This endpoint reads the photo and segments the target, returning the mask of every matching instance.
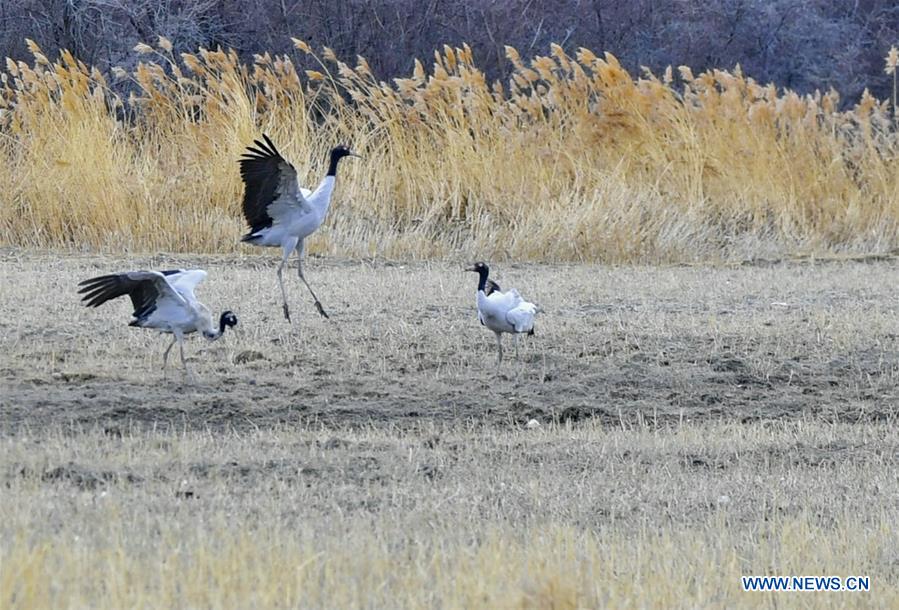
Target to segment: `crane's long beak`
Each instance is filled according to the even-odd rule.
[[[478,270],[472,265],[473,266],[466,267],[464,270],[468,272],[477,272]]]
[[[363,158],[361,155],[351,151],[348,155],[348,156],[357,158],[361,159]]]

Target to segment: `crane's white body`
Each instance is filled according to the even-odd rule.
[[[180,333],[184,335],[199,331],[208,337],[216,334],[210,310],[197,300],[193,289],[207,277],[206,271],[196,269],[194,270],[179,270],[168,275],[158,272],[144,272],[155,278],[154,283],[158,286],[160,295],[156,300],[156,309],[146,317],[135,320],[133,325],[145,328],[151,328],[167,333]]]
[[[479,320],[489,329],[497,333],[527,333],[533,331],[537,309],[535,305],[524,300],[515,288],[505,292],[494,291],[488,297],[482,289],[477,292],[477,301]]]
[[[326,176],[315,191],[304,188],[297,183],[297,192],[301,195],[291,203],[274,204],[268,208],[273,220],[272,226],[250,233],[245,240],[250,244],[266,247],[283,247],[289,244],[292,239],[296,239],[297,243],[287,251],[287,256],[295,250],[302,250],[302,241],[314,232],[323,224],[329,208],[335,182],[334,176]]]

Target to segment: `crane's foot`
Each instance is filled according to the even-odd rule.
[[[291,322],[288,305],[285,302],[283,305],[283,311],[285,319],[290,323]]]
[[[322,303],[321,305],[320,301],[316,300],[314,304],[318,311],[320,315],[327,319],[329,319],[328,315],[323,308]]]

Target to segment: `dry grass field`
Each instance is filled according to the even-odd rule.
[[[474,308],[475,277],[456,263],[309,260],[306,273],[332,317],[320,319],[295,277],[286,278],[298,323],[290,327],[281,316],[272,256],[101,256],[5,249],[0,254],[0,607],[316,607],[416,608],[759,607],[897,607],[899,603],[899,427],[899,268],[896,259],[719,267],[632,267],[497,264],[496,279],[542,305],[535,335],[496,372],[492,336],[478,325]],[[185,384],[175,363],[164,381],[160,367],[165,338],[129,326],[126,300],[88,311],[77,302],[76,281],[115,269],[204,266],[211,274],[197,293],[215,312],[233,308],[241,324],[216,344],[192,337],[185,349],[199,381]],[[868,593],[746,593],[738,577],[749,574],[871,576]]]

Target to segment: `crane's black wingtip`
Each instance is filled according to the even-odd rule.
[[[107,294],[101,291],[92,292],[83,296],[81,300],[85,307],[98,307],[108,299]]]
[[[253,161],[270,157],[272,154],[264,149],[260,148],[247,147],[246,151],[240,158],[240,162],[242,163],[246,161]]]
[[[264,132],[262,135],[262,140],[256,139],[252,143],[263,152],[263,154],[271,156],[278,156],[279,154],[277,149],[272,141]],[[252,150],[249,146],[247,150]]]
[[[100,283],[106,281],[115,276],[111,275],[104,275],[102,276],[98,276],[86,279],[78,283],[79,286],[87,286],[85,285]]]
[[[82,287],[77,291],[80,293],[90,292],[96,289],[102,289],[119,278],[115,275],[105,275],[84,280],[78,283],[78,287]]]
[[[254,146],[247,146],[243,154],[239,159],[240,163],[250,162],[275,158],[282,158],[280,154],[271,141],[266,136],[266,141],[254,140]]]

